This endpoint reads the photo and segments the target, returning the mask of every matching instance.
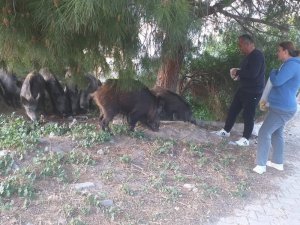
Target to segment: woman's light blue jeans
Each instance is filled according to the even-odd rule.
[[[286,123],[288,121],[294,116],[296,112],[286,112],[276,109],[270,108],[262,125],[259,131],[258,136],[258,146],[256,158],[256,163],[261,166],[265,166],[268,159],[271,144],[273,149],[271,160],[274,163],[283,164],[284,139],[283,134],[283,130]]]

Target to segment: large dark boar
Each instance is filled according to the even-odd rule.
[[[0,77],[1,89],[0,91],[3,97],[3,98],[7,105],[15,107],[19,107],[20,105],[20,88],[18,85],[19,82],[15,74],[9,72],[3,69],[0,69]]]
[[[156,87],[150,90],[156,96],[161,98],[164,102],[164,106],[161,115],[161,119],[164,120],[178,120],[186,122],[187,121],[194,123],[195,123],[195,121],[192,115],[192,111],[190,106],[189,105],[182,97],[175,93],[161,87]]]
[[[45,81],[46,87],[46,89],[49,95],[53,108],[54,113],[60,116],[68,116],[72,114],[71,104],[67,95],[62,86],[55,76],[47,69],[49,68],[43,68],[38,72],[41,74]]]
[[[86,73],[85,78],[87,82],[87,87],[80,91],[80,108],[83,112],[87,112],[90,107],[91,98],[90,94],[91,94],[97,90],[100,85],[101,87],[101,82],[94,76],[91,74],[87,74]]]
[[[28,116],[32,121],[36,121],[38,119],[37,112],[41,110],[45,112],[45,86],[46,86],[44,78],[38,73],[38,72],[34,71],[27,75],[23,83],[20,94],[22,104],[25,109]]]
[[[83,112],[82,111],[80,108],[80,92],[77,87],[78,86],[71,83],[68,83],[66,86],[66,92],[70,102],[72,111],[72,115],[76,115]]]
[[[67,92],[71,103],[73,115],[75,115],[79,113],[85,113],[89,110],[91,103],[91,98],[90,94],[96,91],[101,84],[101,83],[96,77],[91,74],[79,75],[75,75],[78,76],[82,76],[79,84],[75,82],[72,78],[73,75],[71,70],[69,68],[66,73],[65,77],[67,81]]]
[[[103,130],[107,129],[109,123],[114,117],[116,115],[120,113],[126,116],[130,127],[130,130],[133,131],[137,122],[139,121],[144,124],[148,126],[152,131],[158,131],[160,122],[159,117],[162,107],[160,99],[155,97],[149,90],[149,89],[140,82],[135,80],[130,80],[131,86],[131,90],[126,89],[122,88],[121,81],[118,79],[110,79],[95,92],[91,95],[102,114],[100,117],[100,124]]]

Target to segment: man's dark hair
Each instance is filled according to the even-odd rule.
[[[254,44],[254,39],[252,38],[253,37],[248,34],[242,34],[244,35],[240,35],[239,38],[240,39],[241,39],[245,42]]]

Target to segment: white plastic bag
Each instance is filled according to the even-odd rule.
[[[270,78],[269,78],[265,87],[263,93],[259,102],[260,110],[262,111],[266,111],[269,106],[269,104],[267,100],[268,100],[268,97],[273,85],[272,84],[270,80]]]

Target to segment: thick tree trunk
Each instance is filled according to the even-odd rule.
[[[164,57],[162,63],[162,64],[158,72],[156,83],[156,86],[159,86],[170,90],[174,92],[178,91],[177,90],[177,86],[179,78],[179,74],[183,61],[183,54],[182,47],[179,51],[178,49],[177,55],[172,57],[173,58],[168,57]]]

